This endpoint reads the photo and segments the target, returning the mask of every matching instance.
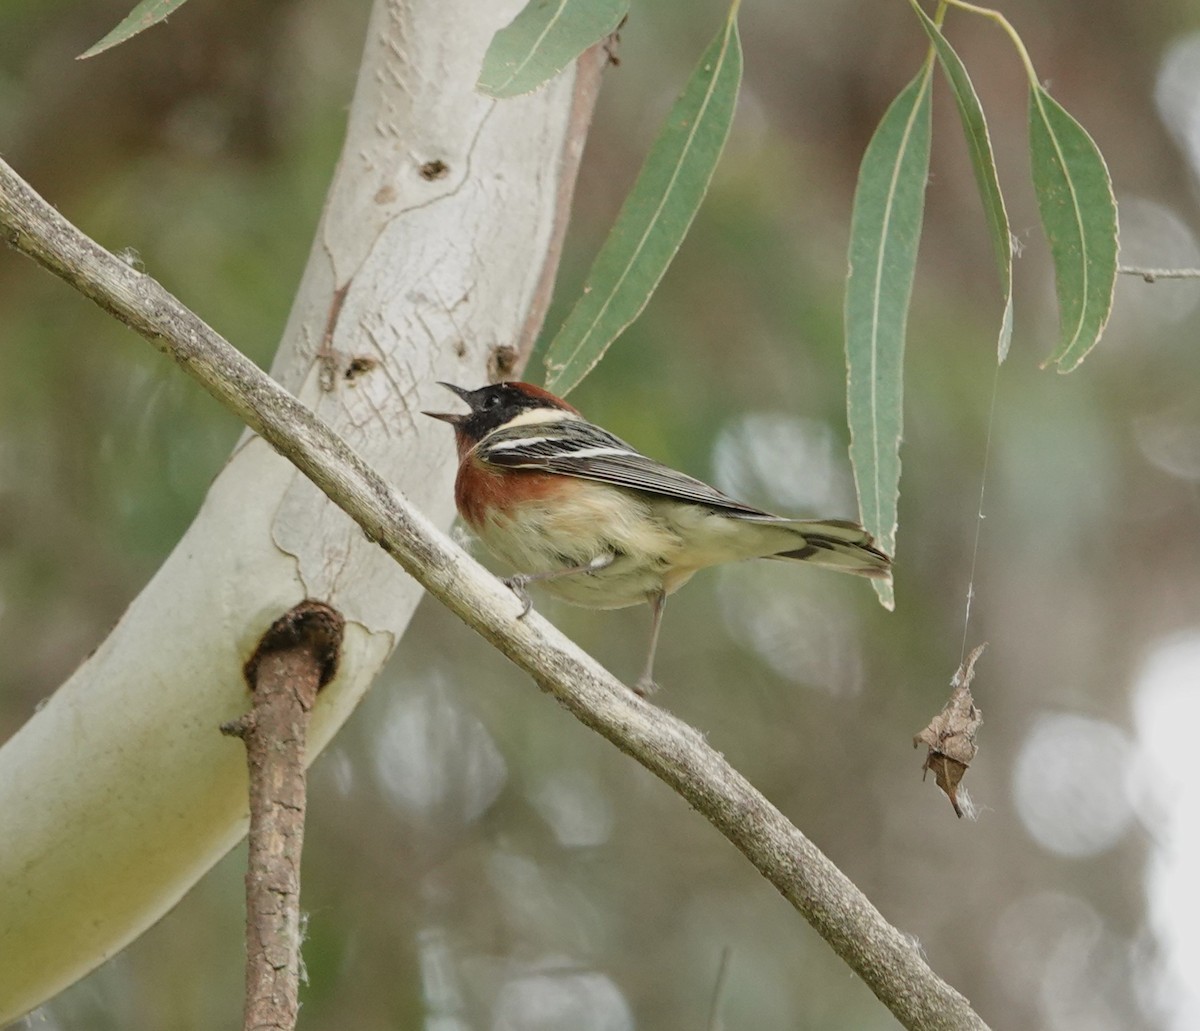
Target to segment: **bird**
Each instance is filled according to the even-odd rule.
[[[710,485],[648,457],[608,431],[588,421],[576,407],[543,388],[521,381],[504,381],[472,390],[439,382],[468,405],[467,413],[423,412],[454,427],[459,464],[454,488],[457,511],[490,552],[518,572],[503,579],[522,604],[521,619],[531,610],[527,586],[536,584],[553,596],[576,605],[604,610],[649,603],[652,615],[649,649],[634,691],[643,697],[655,689],[654,662],[666,599],[703,567],[755,558],[790,560],[876,579],[891,578],[891,561],[859,523],[843,519],[801,520],[778,516],[731,498]]]

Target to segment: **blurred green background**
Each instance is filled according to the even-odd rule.
[[[1022,70],[1002,35],[987,23],[952,13],[948,26],[987,107],[1020,254],[1013,353],[999,377],[969,644],[989,640],[974,692],[985,716],[981,754],[966,778],[979,818],[960,822],[921,768],[910,738],[943,703],[961,651],[1000,305],[984,224],[952,103],[939,82],[927,216],[910,325],[895,614],[883,613],[866,583],[768,562],[704,573],[667,608],[656,701],[693,724],[835,860],[997,1029],[1200,1028],[1199,760],[1191,737],[1200,712],[1200,283],[1121,280],[1109,334],[1073,376],[1037,370],[1057,337],[1052,282],[1028,179]],[[718,1009],[727,1028],[892,1028],[893,1019],[745,861],[669,790],[563,712],[437,605],[424,605],[373,693],[313,769],[302,900],[309,919],[301,1027],[521,1031],[706,1028],[723,952],[730,958]],[[839,318],[856,163],[877,120],[921,60],[926,39],[901,0],[831,4],[756,0],[742,8],[747,77],[736,123],[708,202],[652,304],[572,399],[591,416],[654,455],[767,507],[800,515],[852,516]],[[271,361],[341,140],[368,8],[367,0],[193,0],[168,23],[89,63],[72,60],[124,16],[132,0],[8,0],[0,14],[0,152],[67,217],[144,267],[262,365]],[[186,528],[241,427],[171,364],[70,290],[9,250],[0,256],[0,739],[7,738],[99,642]],[[1117,184],[1125,263],[1195,267],[1200,165],[1200,15],[1191,3],[1020,2],[1005,5],[1055,96],[1095,135]],[[134,1031],[237,1026],[242,998],[242,850],[237,850],[139,942],[31,1017],[30,1027]],[[675,2],[635,7],[588,140],[553,330],[672,99],[724,13],[720,5]],[[540,600],[539,607],[622,677],[636,673],[648,612],[587,613]]]

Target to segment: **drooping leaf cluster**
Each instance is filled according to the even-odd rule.
[[[1110,179],[1102,156],[1087,132],[1042,88],[1020,36],[999,13],[957,0],[941,3],[933,19],[913,0],[908,2],[931,40],[930,52],[917,76],[888,108],[861,162],[852,218],[845,314],[851,452],[863,523],[890,555],[895,553],[900,473],[899,448],[902,435],[902,374],[907,310],[915,269],[929,156],[931,67],[936,59],[949,84],[967,141],[1000,279],[1000,305],[997,357],[1002,363],[1009,352],[1013,322],[1011,235],[984,112],[965,67],[941,29],[948,6],[995,20],[1010,36],[1027,71],[1029,94],[1031,167],[1042,223],[1050,244],[1060,311],[1060,341],[1045,364],[1055,363],[1063,373],[1075,369],[1099,339],[1110,314],[1117,272],[1117,212]],[[884,606],[892,607],[892,584],[880,581],[874,584]]]

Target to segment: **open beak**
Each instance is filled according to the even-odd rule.
[[[422,411],[422,414],[448,423],[454,426],[461,424],[468,417],[461,414],[442,413],[427,411]]]
[[[422,414],[448,423],[457,427],[467,419],[469,415],[423,411]],[[469,397],[470,391],[452,384],[438,381],[440,385],[448,389],[469,403]]]

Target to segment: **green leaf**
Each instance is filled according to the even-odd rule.
[[[640,314],[677,251],[706,192],[729,131],[739,89],[742,65],[735,1],[726,23],[703,55],[672,110],[589,273],[583,292],[548,348],[546,386],[562,396],[574,388],[598,362],[614,339]]]
[[[909,0],[932,42],[958,108],[984,210],[999,275],[1004,306],[998,341],[998,361],[1003,362],[1008,353],[1012,329],[1012,238],[1004,200],[999,185],[994,155],[983,109],[963,62],[946,39],[938,25],[926,15],[915,0]]]
[[[1060,340],[1057,348],[1042,366],[1057,362],[1060,372],[1069,372],[1079,365],[1100,337],[1110,315],[1117,272],[1117,211],[1110,178],[1103,157],[1087,132],[1040,86],[1031,82],[1030,103],[1030,139],[1033,179],[1041,218],[1053,257],[1060,319]]]
[[[863,523],[886,553],[895,554],[900,467],[899,446],[902,433],[902,368],[906,323],[922,222],[931,137],[931,57],[890,106],[868,145],[860,168],[852,215],[845,307],[848,400],[851,452]],[[890,609],[894,605],[891,581],[872,581],[883,605]]]
[[[573,60],[591,45],[614,32],[628,11],[629,0],[530,0],[509,25],[496,33],[485,55],[481,74],[476,87],[479,91],[497,98],[508,98],[533,91],[557,75]]]
[[[127,40],[164,19],[182,5],[186,0],[141,0],[127,16],[111,31],[98,42],[78,57],[78,59],[90,58]]]

